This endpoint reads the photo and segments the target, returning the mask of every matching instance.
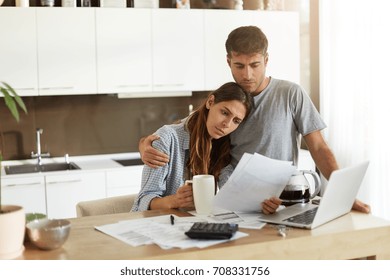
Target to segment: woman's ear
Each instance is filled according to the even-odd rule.
[[[214,99],[215,99],[214,95],[210,95],[207,101],[206,102],[206,108],[209,109],[210,109],[210,108],[214,103]]]

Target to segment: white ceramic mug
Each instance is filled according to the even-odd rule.
[[[187,180],[185,184],[192,183],[192,188],[195,207],[196,212],[201,215],[207,215],[212,213],[214,194],[215,196],[215,181],[213,175],[195,175],[192,180]]]

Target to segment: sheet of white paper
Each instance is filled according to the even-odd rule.
[[[279,197],[291,176],[297,168],[289,162],[271,159],[256,153],[252,155],[245,153],[227,182],[218,192],[214,200],[214,206],[216,207],[238,212],[255,212],[260,210],[261,202],[274,196]]]
[[[156,217],[140,219],[121,221],[117,223],[99,226],[95,226],[96,229],[106,234],[116,238],[130,245],[135,246],[145,245],[154,243],[160,246],[162,249],[179,248],[185,249],[194,247],[203,248],[247,236],[248,234],[241,232],[237,232],[231,239],[225,240],[197,240],[188,238],[184,233],[192,226],[194,222],[201,221],[206,221],[202,218],[196,217],[179,217],[175,216],[175,221],[174,225],[170,225],[170,215],[165,215]]]
[[[148,222],[142,220],[144,219],[139,219],[138,223],[136,224],[136,228],[133,227],[135,226],[131,223],[122,222],[110,224],[99,226],[95,226],[95,230],[96,229],[106,234],[114,237],[130,245],[137,246],[151,244],[154,242],[150,238],[139,233],[138,229],[148,226]]]

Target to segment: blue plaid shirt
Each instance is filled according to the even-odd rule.
[[[189,146],[190,136],[185,126],[185,121],[183,121],[179,124],[166,125],[157,130],[155,134],[159,135],[160,139],[153,141],[152,146],[168,155],[170,159],[169,163],[162,167],[156,168],[152,168],[144,165],[142,177],[141,189],[132,207],[131,211],[142,211],[149,210],[151,200],[157,197],[162,197],[175,194],[178,188],[184,184],[184,181],[191,178],[186,178],[186,170],[185,166],[189,155]]]

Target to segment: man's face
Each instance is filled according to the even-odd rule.
[[[250,55],[244,54],[239,54],[235,52],[231,52],[231,56],[227,57],[227,61],[231,70],[234,79],[244,90],[253,95],[256,95],[262,91],[266,86],[262,83],[265,78],[265,73],[268,60],[268,55],[263,55],[259,53],[255,53]]]

